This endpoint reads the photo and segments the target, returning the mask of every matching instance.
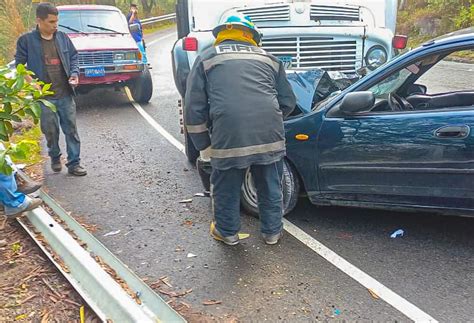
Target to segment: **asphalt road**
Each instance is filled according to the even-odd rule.
[[[82,178],[71,177],[64,173],[54,174],[45,166],[46,188],[65,209],[100,227],[95,236],[139,275],[153,281],[162,276],[168,276],[175,290],[193,289],[183,300],[194,308],[221,319],[232,316],[244,321],[321,321],[325,320],[368,321],[411,321],[408,317],[382,300],[373,298],[368,290],[289,234],[276,246],[267,246],[259,239],[256,219],[242,214],[242,228],[252,236],[235,247],[227,247],[209,238],[210,202],[208,198],[195,198],[191,204],[178,203],[203,190],[197,172],[186,161],[184,155],[155,130],[133,107],[122,92],[96,91],[77,99],[78,126],[82,142],[82,159],[90,174]],[[288,220],[400,296],[437,320],[445,322],[474,322],[474,219],[417,213],[399,213],[346,208],[316,208],[303,198],[295,210],[287,216]],[[174,32],[168,29],[149,38],[148,56],[153,65],[154,93],[152,101],[142,107],[174,137],[181,141],[176,104],[178,98],[171,72],[170,51],[176,35],[160,38]],[[465,73],[467,67],[453,63],[448,66],[450,73]],[[398,229],[406,230],[403,238],[391,239],[389,234]],[[222,304],[205,307],[202,302],[209,299],[220,300]],[[103,237],[106,232],[121,230],[117,235]],[[189,259],[188,252],[197,256]]]

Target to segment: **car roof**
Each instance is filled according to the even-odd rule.
[[[59,11],[64,10],[103,10],[116,11],[120,11],[117,7],[106,5],[64,5],[56,7]]]
[[[474,27],[470,27],[463,29],[459,30],[440,36],[429,41],[425,43],[425,45],[429,45],[434,43],[438,44],[443,43],[449,43],[453,41],[466,41],[470,40],[470,41],[474,40]]]

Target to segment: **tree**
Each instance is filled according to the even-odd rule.
[[[0,173],[9,175],[12,173],[12,169],[6,159],[6,155],[10,155],[17,158],[25,158],[32,146],[37,144],[30,141],[22,141],[16,144],[10,143],[10,137],[13,133],[13,129],[12,122],[20,122],[27,116],[31,117],[34,123],[38,124],[41,114],[41,103],[51,110],[56,111],[55,105],[42,98],[46,96],[54,93],[49,90],[52,84],[44,84],[44,82],[34,80],[30,83],[25,80],[26,75],[34,75],[21,64],[13,71],[6,66],[0,66],[0,140],[3,141],[5,148],[0,149]]]

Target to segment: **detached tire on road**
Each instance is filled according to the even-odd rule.
[[[148,68],[146,66],[144,71],[142,71],[141,75],[135,79],[132,80],[128,85],[134,100],[139,103],[148,103],[152,97],[153,91],[153,84],[151,74]]]
[[[282,187],[283,193],[283,215],[288,214],[296,205],[298,199],[300,187],[299,179],[293,167],[284,158],[283,169]],[[256,189],[250,171],[248,170],[245,176],[241,191],[241,204],[245,212],[253,216],[258,217],[258,209]]]

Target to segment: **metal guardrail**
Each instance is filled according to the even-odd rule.
[[[150,24],[163,21],[176,19],[176,13],[171,13],[173,14],[170,14],[154,17],[143,19],[141,20],[141,24],[144,25]]]
[[[27,218],[33,227],[29,227],[22,219],[16,219],[19,223],[51,261],[103,322],[110,320],[117,322],[148,322],[152,323],[161,322],[183,323],[187,321],[182,317],[157,294],[90,233],[62,208],[44,191],[40,190],[39,195],[43,200],[53,211],[60,220],[57,221],[41,207],[35,209],[27,213]],[[123,287],[122,283],[126,284],[127,288],[135,293],[135,300],[129,295]],[[105,264],[115,272],[116,276],[112,276],[101,264]],[[19,172],[20,177],[27,178],[24,173]],[[122,280],[121,285],[116,279]],[[42,235],[40,240],[37,234]],[[60,259],[61,264],[55,259]],[[72,232],[76,237],[71,236]],[[54,254],[60,257],[55,258]],[[49,248],[45,247],[45,242]]]

